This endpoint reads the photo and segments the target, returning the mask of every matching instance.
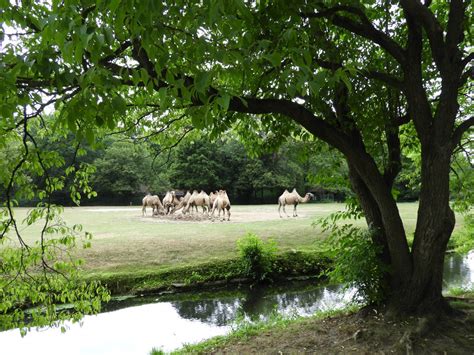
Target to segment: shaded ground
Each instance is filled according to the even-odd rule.
[[[437,322],[431,325],[424,319],[413,318],[403,322],[392,322],[387,320],[382,316],[372,311],[369,315],[362,316],[358,314],[344,315],[322,319],[307,319],[276,329],[264,330],[253,336],[226,340],[223,345],[211,347],[202,351],[206,353],[238,353],[242,354],[255,353],[281,353],[285,354],[295,353],[342,354],[349,353],[372,354],[474,354],[474,299],[452,302],[455,307],[464,311],[464,315]]]

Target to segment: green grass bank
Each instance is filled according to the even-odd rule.
[[[84,260],[84,276],[89,279],[101,280],[108,285],[114,294],[139,293],[161,290],[183,290],[195,287],[204,287],[239,280],[243,277],[236,244],[238,239],[249,233],[255,234],[264,240],[274,239],[278,247],[278,257],[272,269],[274,278],[318,275],[327,262],[321,255],[320,242],[328,236],[320,228],[311,225],[316,219],[344,209],[344,204],[330,203],[311,203],[298,205],[299,217],[279,218],[277,205],[232,205],[232,215],[230,223],[207,219],[193,221],[166,219],[148,216],[143,217],[140,206],[106,207],[77,207],[65,208],[63,218],[69,225],[80,224],[93,235],[92,248],[79,250],[76,255]],[[399,208],[407,231],[410,236],[415,228],[417,203],[400,203]],[[26,242],[32,242],[38,239],[41,225],[27,226],[21,223],[20,228]],[[28,214],[29,208],[17,208],[15,212],[20,221]],[[462,230],[464,223],[462,217],[458,216],[455,230]],[[360,226],[365,226],[364,219],[352,222]]]

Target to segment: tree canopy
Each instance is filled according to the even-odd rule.
[[[42,201],[39,206],[49,213],[48,195],[62,183],[48,176],[48,170],[64,163],[54,152],[38,149],[32,129],[36,126],[73,133],[78,142],[84,139],[92,143],[107,131],[122,131],[134,136],[156,137],[164,131],[169,148],[197,130],[203,130],[215,138],[233,129],[251,150],[270,151],[290,137],[306,140],[320,139],[339,151],[347,161],[351,186],[373,232],[373,242],[381,247],[380,259],[388,265],[386,302],[392,310],[407,312],[439,312],[448,308],[441,294],[444,253],[455,223],[454,214],[449,204],[449,176],[452,156],[456,147],[472,138],[472,84],[473,70],[471,1],[435,1],[403,0],[395,4],[388,1],[203,1],[199,2],[115,0],[105,1],[72,0],[68,1],[2,3],[3,35],[0,70],[0,123],[1,145],[15,144],[20,148],[0,174],[6,189],[6,200],[2,220],[2,240],[16,228],[12,208],[17,195],[38,196]],[[393,193],[394,182],[402,166],[402,151],[410,148],[419,150],[420,202],[414,242],[410,249]],[[78,176],[74,194],[88,193],[86,171],[69,169],[65,172]],[[40,189],[28,182],[26,176],[37,174],[45,177],[47,189]],[[54,110],[54,122],[46,124],[40,119],[46,110]]]

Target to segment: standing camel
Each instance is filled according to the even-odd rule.
[[[314,196],[311,192],[306,193],[305,197],[304,198],[299,195],[295,188],[294,188],[292,192],[291,193],[286,190],[283,193],[278,199],[279,208],[278,209],[280,216],[280,218],[282,218],[280,210],[282,206],[285,214],[289,217],[287,213],[286,214],[285,206],[288,205],[294,205],[293,216],[293,217],[297,217],[297,205],[300,203],[305,203],[314,198]]]
[[[146,216],[146,207],[152,207],[152,215],[158,214],[160,212],[164,211],[163,205],[162,204],[158,196],[156,195],[147,194],[142,200],[142,216]]]
[[[220,213],[222,210],[223,214],[223,222],[225,219],[225,212],[226,210],[228,216],[227,220],[230,221],[230,210],[231,206],[230,201],[227,194],[225,190],[219,190],[215,199],[212,210],[212,217],[214,216],[214,212],[217,207],[218,213],[218,218],[220,218]]]
[[[207,211],[208,214],[210,210],[210,204],[209,195],[205,192],[201,190],[199,194],[196,189],[195,191],[194,189],[193,193],[189,199],[187,204],[185,208],[183,210],[183,214],[187,213],[189,210],[189,208],[200,206],[202,207],[203,211],[203,213]]]
[[[217,191],[210,192],[209,196],[210,200],[210,203],[211,209],[214,205],[214,203],[218,195],[218,191],[216,190]]]

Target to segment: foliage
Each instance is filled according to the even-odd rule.
[[[257,282],[268,280],[273,268],[273,263],[277,249],[276,243],[271,240],[264,242],[256,235],[249,233],[247,235],[237,241],[237,245],[244,275]]]
[[[369,304],[378,304],[384,300],[387,291],[384,277],[387,271],[387,267],[380,260],[379,255],[382,249],[374,244],[371,237],[371,230],[368,231],[355,228],[350,228],[345,231],[345,235],[339,238],[329,238],[327,243],[331,243],[331,247],[328,257],[335,261],[331,264],[332,268],[327,274],[332,282],[339,282],[356,288],[357,292],[355,300]]]
[[[356,206],[349,207],[346,211],[338,212],[332,214],[327,217],[316,220],[313,224],[315,226],[319,225],[325,231],[329,231],[330,235],[327,239],[323,241],[321,246],[325,251],[323,254],[332,261],[330,268],[323,273],[333,282],[343,284],[347,287],[356,287],[356,293],[353,300],[370,304],[378,304],[383,300],[387,292],[385,276],[387,271],[387,266],[381,262],[379,255],[382,251],[381,247],[376,245],[373,241],[372,234],[377,232],[370,229],[366,230],[349,223],[340,224],[339,222],[353,218],[360,218],[361,216]]]
[[[452,173],[451,171],[450,182],[453,202],[452,203],[455,210],[463,214],[467,214],[471,213],[471,209],[474,205],[474,189],[471,187],[474,186],[474,163],[468,153],[461,151],[453,156]],[[470,146],[468,145],[463,148],[472,151],[474,150],[474,141]]]
[[[115,139],[110,141],[105,146],[104,150],[100,151],[93,163],[96,169],[93,180],[94,189],[104,198],[116,197],[116,201],[122,201],[129,202],[125,199],[138,194],[142,197],[146,193],[156,191],[165,191],[169,186],[167,175],[162,171],[155,171],[152,166],[152,159],[149,145],[145,143],[141,144],[135,144],[128,140],[121,140]],[[161,163],[161,160],[155,163]]]
[[[10,158],[3,160],[0,172],[0,184],[3,188],[0,213],[0,268],[2,275],[0,279],[0,329],[4,330],[14,327],[20,327],[23,335],[31,326],[55,324],[59,325],[64,319],[80,320],[84,314],[93,314],[99,312],[101,302],[109,299],[109,292],[98,282],[86,282],[81,279],[80,272],[82,261],[73,257],[75,246],[90,247],[91,234],[83,231],[80,225],[68,226],[61,217],[63,208],[52,203],[52,195],[64,189],[67,181],[69,181],[67,188],[72,202],[79,204],[83,197],[90,198],[96,195],[89,185],[92,168],[84,163],[77,165],[67,165],[64,159],[58,152],[41,147],[31,132],[36,132],[38,138],[46,134],[44,127],[32,124],[28,126],[25,114],[23,135],[10,135],[0,145],[0,154]],[[38,201],[35,208],[30,209],[23,221],[16,219],[15,208],[22,199]],[[21,233],[21,229],[34,224],[40,225],[40,232],[37,240],[33,243],[26,242]],[[12,154],[9,151],[9,142],[18,149]],[[68,310],[57,305],[67,303],[71,305]]]
[[[447,291],[447,295],[448,294],[451,296],[458,296],[465,297],[474,298],[474,290],[466,288],[460,287],[458,288],[452,288]]]
[[[455,232],[449,242],[448,248],[453,251],[462,254],[468,253],[469,251],[474,250],[474,214],[465,214],[464,217],[464,228],[460,230]]]
[[[78,236],[82,229],[79,224],[69,228],[59,216],[61,208],[50,205],[46,206],[40,206],[31,210],[25,220],[28,225],[39,221],[43,218],[50,222],[44,226],[40,240],[31,245],[24,243],[20,246],[13,246],[6,237],[1,239],[1,248],[0,252],[2,277],[0,281],[0,293],[2,301],[0,305],[0,329],[4,330],[20,326],[23,335],[30,327],[54,324],[59,325],[68,318],[78,322],[84,314],[94,314],[100,311],[101,302],[110,300],[109,291],[96,281],[86,282],[82,279],[79,272],[82,261],[72,257],[72,253],[78,241]],[[81,244],[83,248],[89,248],[91,236],[87,231]],[[66,308],[61,307],[62,304],[69,304]]]

